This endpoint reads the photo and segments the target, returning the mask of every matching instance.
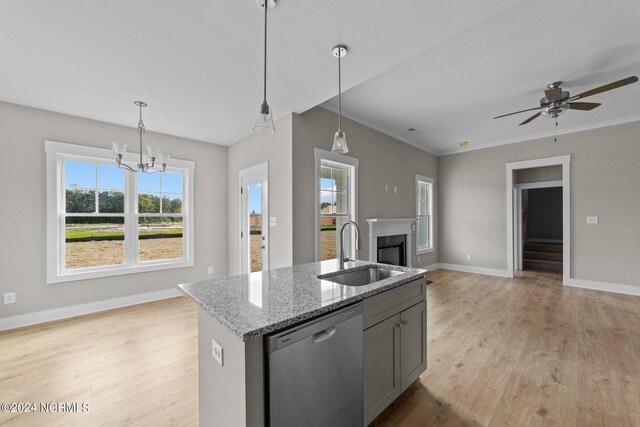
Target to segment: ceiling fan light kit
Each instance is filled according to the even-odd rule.
[[[638,76],[632,76],[586,91],[572,97],[568,91],[563,91],[561,87],[562,82],[558,81],[547,85],[545,92],[545,97],[541,98],[539,107],[522,110],[494,117],[496,119],[524,112],[540,110],[538,112],[519,124],[521,126],[529,123],[541,115],[545,117],[556,119],[559,116],[569,110],[591,111],[601,105],[600,103],[586,102],[575,102],[575,101],[624,86],[637,82]]]

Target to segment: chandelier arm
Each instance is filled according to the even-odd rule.
[[[121,160],[118,160],[118,165],[119,167],[123,167],[127,169],[132,172],[136,173],[141,169],[137,168],[133,168],[127,164],[126,163],[122,163]]]

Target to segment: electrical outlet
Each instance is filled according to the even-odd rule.
[[[213,266],[209,266],[207,270],[208,274],[213,274],[214,272],[214,268]]]
[[[270,217],[270,226],[272,227],[276,227],[277,225],[277,217]]]
[[[12,304],[16,302],[16,296],[15,292],[11,292],[9,293],[5,293],[4,296],[4,304]]]
[[[215,341],[216,340],[212,338],[212,355],[216,361],[217,361],[220,366],[223,366],[223,350],[222,346]]]
[[[587,216],[586,220],[587,224],[598,224],[598,216]]]
[[[472,260],[472,256],[471,254],[467,254],[466,258],[468,259],[466,260]]]
[[[419,255],[417,258],[418,263],[422,262],[421,261],[421,257]]]
[[[388,192],[388,185],[385,185],[385,192]]]

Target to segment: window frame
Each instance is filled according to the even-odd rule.
[[[415,179],[416,214],[416,255],[420,255],[435,252],[433,235],[434,225],[433,204],[434,196],[433,198],[434,179],[423,175],[416,174]],[[426,246],[421,246],[418,237],[419,224],[418,223],[421,216],[425,216],[429,218],[428,231],[428,241]],[[427,192],[426,209],[426,215],[419,215],[420,209],[419,189],[421,185],[426,185],[428,190]]]
[[[314,149],[315,165],[315,256],[316,261],[320,261],[321,257],[321,220],[322,216],[320,207],[321,205],[321,191],[320,187],[321,168],[323,164],[329,165],[333,164],[342,169],[348,169],[347,180],[348,190],[347,195],[348,215],[333,214],[327,216],[345,216],[352,220],[357,222],[358,216],[358,169],[359,159],[317,148]],[[356,259],[355,242],[355,232],[349,227],[350,238],[346,241],[345,256]],[[339,229],[336,227],[336,241],[339,242]],[[366,231],[359,224],[361,233]]]
[[[46,140],[45,144],[46,158],[47,212],[47,283],[51,284],[90,279],[194,266],[194,184],[195,161],[172,159],[166,170],[183,172],[182,192],[183,244],[183,255],[181,259],[150,261],[139,261],[137,232],[139,215],[137,205],[137,175],[125,170],[125,211],[122,215],[125,222],[125,256],[123,264],[72,269],[66,269],[64,265],[66,208],[64,203],[65,185],[63,164],[65,160],[87,161],[110,164],[113,160],[112,150]],[[126,153],[122,160],[134,166],[139,161],[136,153]],[[122,216],[119,214],[101,214],[97,213],[93,216]]]

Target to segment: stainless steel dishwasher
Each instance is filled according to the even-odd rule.
[[[270,427],[309,426],[353,427],[363,425],[363,325],[361,304],[357,304],[287,330],[270,336],[268,342],[268,354],[269,376],[268,381]]]

